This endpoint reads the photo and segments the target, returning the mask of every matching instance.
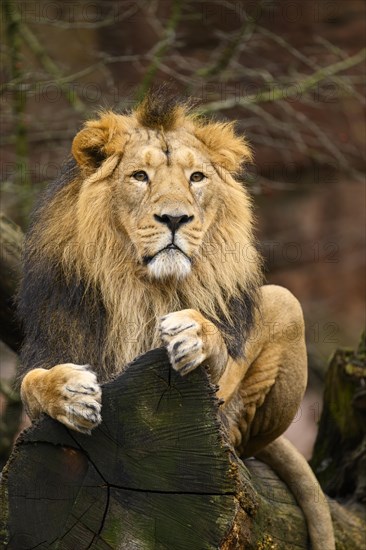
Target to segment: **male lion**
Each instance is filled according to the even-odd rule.
[[[28,414],[34,419],[44,412],[74,430],[87,433],[101,422],[101,391],[90,365],[94,368],[100,382],[108,380],[137,355],[164,343],[173,368],[184,376],[203,362],[218,389],[234,445],[242,456],[256,455],[273,465],[283,478],[301,484],[297,497],[306,517],[314,549],[331,550],[334,546],[331,520],[325,499],[314,499],[317,482],[306,462],[281,435],[290,424],[299,406],[306,384],[307,372],[303,317],[299,303],[289,291],[276,286],[262,286],[261,263],[253,238],[251,201],[245,188],[236,176],[242,164],[252,157],[245,139],[235,134],[232,124],[205,121],[192,115],[184,105],[150,96],[131,113],[122,115],[108,112],[87,123],[74,139],[72,153],[74,158],[59,181],[50,186],[37,210],[26,242],[24,278],[20,292],[19,307],[26,334],[22,357],[23,372],[21,393]]]

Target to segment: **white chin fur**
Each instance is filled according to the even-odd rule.
[[[157,279],[162,279],[170,277],[181,279],[185,278],[191,271],[191,261],[179,251],[174,250],[170,251],[161,252],[150,261],[147,267],[150,276]]]

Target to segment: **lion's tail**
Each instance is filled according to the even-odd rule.
[[[255,456],[270,466],[289,487],[293,492],[296,499],[306,518],[308,529],[313,550],[335,550],[335,543],[332,522],[328,504],[317,480],[313,472],[305,459],[288,440],[283,437],[280,437],[255,454]]]

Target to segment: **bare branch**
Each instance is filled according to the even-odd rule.
[[[145,76],[136,95],[138,100],[141,100],[149,89],[158,70],[162,59],[166,52],[169,46],[171,46],[175,36],[175,30],[179,22],[181,14],[182,4],[182,0],[175,0],[172,8],[172,12],[167,24],[163,39],[156,45],[155,53],[149,67],[147,68]]]
[[[287,87],[283,86],[273,90],[263,90],[255,94],[252,94],[242,98],[230,98],[219,101],[214,101],[203,105],[199,108],[203,113],[230,109],[239,106],[243,107],[251,103],[266,103],[284,100],[287,97],[302,94],[314,88],[321,81],[359,64],[366,59],[366,47],[354,55],[346,59],[320,69],[311,75],[298,82]]]
[[[21,36],[23,40],[28,46],[40,62],[43,67],[50,75],[54,77],[64,95],[72,107],[78,112],[83,112],[87,109],[84,104],[74,89],[71,89],[62,82],[62,73],[57,65],[47,53],[37,37],[24,21],[22,22],[18,11],[13,6],[13,18],[18,21],[18,23],[21,28]]]

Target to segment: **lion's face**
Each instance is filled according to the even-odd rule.
[[[119,238],[121,248],[128,249],[128,261],[138,265],[138,272],[147,275],[151,280],[184,279],[200,264],[219,224],[226,224],[226,232],[235,232],[242,223],[244,230],[251,225],[251,214],[247,195],[242,186],[230,175],[251,155],[244,139],[236,136],[231,125],[217,123],[201,124],[176,109],[166,125],[158,123],[147,126],[138,111],[128,116],[107,113],[101,119],[88,122],[85,129],[76,136],[73,145],[73,154],[86,177],[81,189],[79,203],[83,205],[80,211],[79,224],[83,224],[82,235],[96,233],[94,225],[98,226],[98,242],[102,242],[99,235],[112,225],[113,239]],[[99,217],[99,223],[90,216],[92,211]],[[112,240],[108,238],[103,239],[107,247]]]
[[[192,266],[200,252],[203,240],[219,208],[220,181],[209,159],[204,153],[198,141],[192,136],[183,132],[173,132],[164,136],[153,130],[145,130],[143,141],[140,134],[133,135],[126,146],[122,160],[113,175],[114,208],[117,225],[122,226],[127,233],[135,250],[139,262],[144,266],[151,277],[158,279],[169,277],[183,278],[190,273]]]

